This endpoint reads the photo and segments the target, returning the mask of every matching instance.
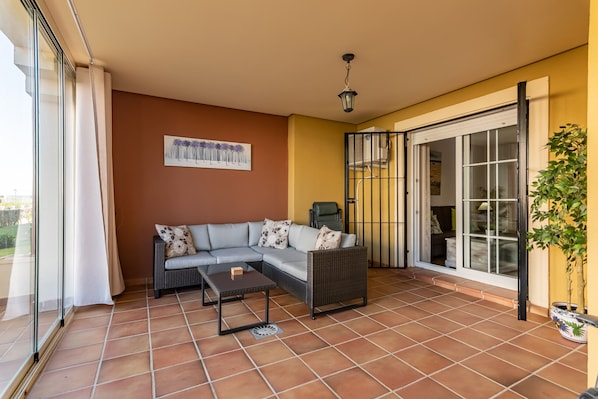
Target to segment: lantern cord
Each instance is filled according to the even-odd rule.
[[[345,80],[345,88],[348,89],[349,89],[349,74],[351,67],[350,63],[348,60],[346,68],[347,70]]]

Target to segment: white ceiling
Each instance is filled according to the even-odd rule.
[[[332,0],[220,0],[100,0],[71,0],[80,18],[95,64],[104,66],[112,75],[113,89],[193,102],[286,116],[296,114],[352,123],[359,123],[483,80],[587,43],[589,10],[589,0]],[[42,7],[59,28],[58,34],[77,65],[88,65],[89,59],[77,30],[67,0],[44,0]],[[337,95],[344,89],[345,65],[340,56],[348,51],[356,54],[350,75],[350,85],[358,94],[354,112],[344,113]]]

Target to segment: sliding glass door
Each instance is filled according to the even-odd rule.
[[[517,107],[508,107],[502,109],[410,132],[413,149],[413,174],[416,184],[413,201],[415,211],[414,226],[414,241],[415,265],[427,268],[434,268],[480,282],[517,290],[519,219],[518,211],[519,157],[517,119]]]
[[[16,0],[7,2],[3,0],[0,12],[0,149],[0,334],[0,393],[4,393],[28,365],[32,364],[35,345],[35,311],[33,303],[35,267],[36,263],[34,217],[35,160],[34,143],[35,122],[33,117],[35,102],[32,85],[34,72],[33,20],[25,8]],[[10,24],[11,19],[20,23]]]
[[[37,39],[38,63],[38,74],[37,85],[39,94],[38,100],[36,147],[36,212],[35,223],[37,267],[36,274],[36,294],[37,320],[36,338],[41,345],[62,317],[61,295],[62,285],[63,212],[62,179],[63,172],[62,151],[61,118],[60,110],[62,101],[60,75],[60,64],[56,49],[38,21]]]
[[[48,343],[61,324],[72,305],[70,284],[72,277],[65,274],[65,222],[70,216],[65,213],[65,203],[69,201],[67,188],[72,184],[65,170],[65,146],[72,141],[74,110],[74,73],[34,4],[17,0],[0,0],[0,396],[10,396],[24,376],[44,353]]]

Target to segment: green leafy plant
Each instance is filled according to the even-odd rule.
[[[571,307],[573,291],[573,275],[576,275],[576,291],[577,311],[583,313],[586,306],[585,289],[586,285],[585,270],[587,261],[587,131],[575,124],[566,124],[549,139],[547,146],[553,157],[546,168],[540,171],[536,181],[532,184],[531,199],[531,215],[532,221],[540,223],[541,227],[535,227],[527,233],[528,242],[527,246],[528,250],[537,247],[543,249],[558,247],[566,257],[565,267],[567,282],[567,310],[576,311]]]

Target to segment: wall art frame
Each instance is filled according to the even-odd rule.
[[[250,171],[252,167],[251,150],[251,144],[194,138],[189,138],[176,136],[164,135],[164,165],[168,166],[227,169],[242,170]]]

